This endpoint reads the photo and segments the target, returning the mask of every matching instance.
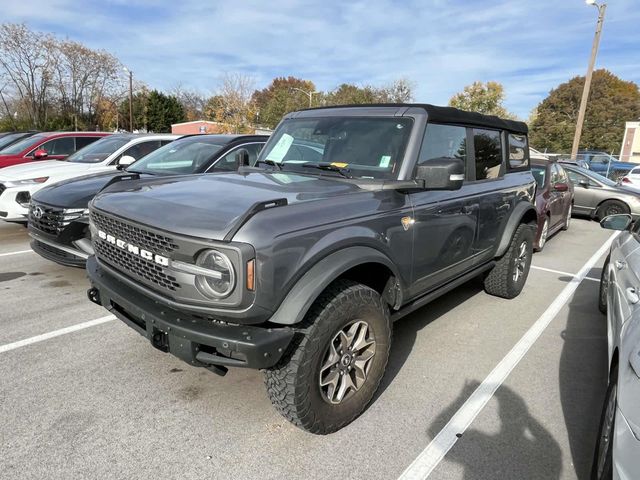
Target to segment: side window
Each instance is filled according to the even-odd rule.
[[[473,129],[476,170],[476,180],[494,179],[499,177],[502,163],[502,155],[501,136],[499,131],[482,129]]]
[[[580,174],[571,170],[567,170],[568,177],[569,177],[572,182],[575,186],[578,186],[580,182],[586,182],[590,185],[595,185],[587,176]]]
[[[551,184],[552,186],[559,182],[561,182],[561,173],[559,168],[556,164],[552,164],[551,167]]]
[[[160,141],[156,140],[151,141],[143,142],[134,145],[129,148],[122,153],[115,162],[124,156],[132,156],[136,161],[147,155],[155,150],[160,147]]]
[[[251,144],[243,145],[232,150],[216,162],[214,166],[214,171],[233,171],[237,170],[236,155],[243,149],[247,151],[249,158],[249,165],[254,165],[257,159],[258,154],[264,145],[264,142],[259,144]]]
[[[594,155],[591,160],[591,163],[606,164],[610,163],[609,162],[609,158],[607,155],[603,155],[599,154],[601,155]]]
[[[428,124],[426,129],[417,164],[421,165],[435,159],[448,158],[459,158],[466,162],[467,155],[466,128],[459,126],[436,124]]]
[[[45,143],[36,149],[42,149],[46,150],[49,155],[69,155],[75,152],[75,142],[73,137],[60,137],[62,138],[55,139]]]
[[[76,145],[76,151],[81,149],[85,147],[99,139],[101,137],[90,137],[85,136],[81,137],[76,137],[75,141]]]
[[[508,134],[509,150],[509,166],[510,170],[528,167],[529,163],[529,154],[526,135]]]

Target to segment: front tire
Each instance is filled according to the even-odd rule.
[[[265,372],[265,381],[268,394],[273,405],[288,420],[302,429],[315,434],[326,434],[334,432],[350,423],[361,414],[372,399],[383,376],[388,360],[392,331],[388,308],[376,291],[364,285],[346,280],[338,280],[331,285],[320,295],[305,318],[305,327],[295,346],[279,364]]]
[[[600,205],[597,210],[596,215],[599,221],[606,217],[610,215],[623,214],[629,214],[630,212],[629,207],[625,204],[619,201],[615,200],[607,200]]]
[[[520,294],[524,286],[529,272],[533,250],[533,242],[534,238],[533,229],[528,225],[524,224],[520,224],[514,234],[506,253],[498,260],[495,265],[485,278],[484,283],[484,287],[486,292],[492,295],[508,299],[514,298]]]
[[[617,405],[617,365],[610,376],[602,412],[598,437],[595,449],[591,475],[591,480],[611,480],[613,476],[613,460],[612,456],[613,448],[613,439],[615,427],[615,417]]]

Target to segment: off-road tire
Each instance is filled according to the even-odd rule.
[[[317,299],[306,316],[300,333],[283,359],[274,367],[265,371],[265,382],[268,395],[275,408],[288,420],[303,430],[316,434],[327,434],[337,431],[351,422],[361,414],[372,399],[383,376],[388,359],[392,330],[388,307],[376,291],[364,285],[348,280],[338,280],[329,286]],[[319,383],[320,371],[324,356],[334,335],[355,320],[366,320],[375,340],[375,353],[371,361],[365,383],[349,397],[337,404],[331,404],[323,397]]]
[[[533,250],[534,237],[533,228],[525,224],[520,224],[516,230],[512,238],[509,246],[506,252],[501,258],[497,260],[496,264],[486,276],[484,280],[484,287],[486,292],[492,295],[508,299],[514,298],[520,294],[526,282],[530,267]],[[526,245],[525,251],[526,255],[523,274],[515,282],[514,275],[519,255],[520,248],[524,241]]]
[[[598,433],[598,437],[595,447],[592,466],[591,477],[592,480],[611,480],[613,476],[613,461],[612,457],[613,447],[613,439],[615,432],[615,410],[617,402],[617,386],[618,368],[616,365],[611,373],[603,405]],[[611,427],[610,438],[607,448],[603,471],[600,475],[598,471],[598,460],[601,447],[602,437],[602,431],[604,427],[605,421],[607,419],[608,407],[611,402],[613,402],[614,414]]]
[[[630,210],[628,206],[622,202],[617,200],[607,200],[602,203],[597,209],[596,214],[597,219],[600,221],[607,216],[617,214],[629,214]]]
[[[601,313],[606,314],[607,312],[607,291],[609,286],[608,277],[608,273],[607,273],[610,257],[608,256],[605,261],[603,267],[600,280],[598,300],[598,307]]]

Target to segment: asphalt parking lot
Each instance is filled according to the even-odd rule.
[[[373,479],[421,478],[430,471],[432,479],[588,479],[606,380],[606,321],[597,309],[598,280],[604,256],[594,256],[612,235],[593,222],[574,218],[570,230],[551,238],[544,252],[534,255],[532,271],[522,296],[510,301],[487,296],[478,281],[462,286],[396,324],[390,362],[377,398],[358,420],[337,433],[323,437],[308,434],[290,425],[270,406],[259,371],[231,370],[224,379],[155,350],[141,337],[86,299],[87,281],[83,270],[60,267],[30,252],[25,228],[2,223],[0,234],[0,478],[326,478]],[[38,336],[76,325],[87,327],[45,339]],[[85,321],[103,319],[102,323],[85,325]]]

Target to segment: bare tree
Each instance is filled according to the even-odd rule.
[[[205,107],[207,100],[203,94],[196,90],[189,89],[185,88],[179,83],[171,89],[170,94],[178,99],[184,110],[187,121],[191,121],[200,120],[204,118]]]
[[[255,81],[252,77],[239,73],[227,73],[222,77],[221,85],[218,95],[221,98],[220,107],[223,111],[216,115],[219,118],[223,118],[226,123],[229,123],[235,133],[246,129],[255,115],[255,109],[252,100],[252,95],[255,89]]]

